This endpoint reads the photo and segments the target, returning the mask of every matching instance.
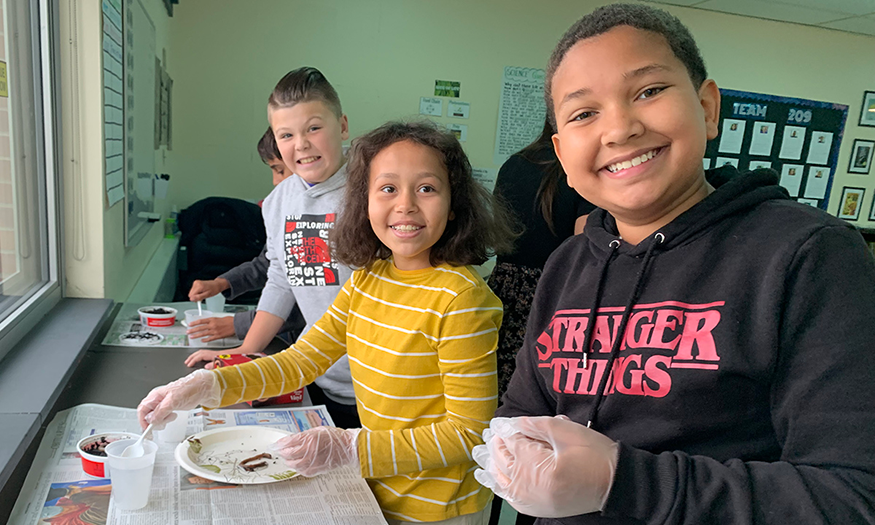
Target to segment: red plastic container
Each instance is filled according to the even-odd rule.
[[[82,438],[77,444],[77,449],[81,457],[83,471],[88,475],[101,478],[106,477],[104,465],[107,458],[103,456],[94,455],[82,449],[104,438],[109,442],[116,441],[122,439],[136,439],[140,435],[127,432],[103,432]]]
[[[166,327],[173,326],[176,321],[177,310],[173,308],[162,306],[149,306],[139,308],[138,312],[141,324],[150,327]],[[167,313],[153,313],[157,310],[162,311]]]

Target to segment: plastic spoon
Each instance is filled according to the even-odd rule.
[[[142,443],[144,438],[149,434],[152,429],[153,425],[151,422],[144,431],[142,435],[131,445],[124,449],[121,454],[122,457],[141,457],[145,454],[145,450]]]
[[[198,314],[200,316],[202,316],[202,308],[201,301],[199,301],[197,302]]]

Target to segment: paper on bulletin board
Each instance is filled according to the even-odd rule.
[[[438,98],[425,97],[421,97],[420,102],[420,108],[419,113],[423,115],[438,116],[442,116],[442,100]]]
[[[498,169],[490,168],[472,168],[472,172],[473,178],[491,192],[493,191],[496,181]]]
[[[826,195],[826,191],[830,180],[830,167],[809,166],[806,186],[803,196],[810,199],[824,199]]]
[[[771,162],[769,161],[751,160],[749,164],[749,170],[761,169],[762,168],[771,168]]]
[[[791,197],[795,197],[798,196],[801,183],[804,165],[787,164],[782,165],[782,171],[780,181],[780,185],[786,189]]]
[[[829,155],[831,151],[831,147],[833,138],[833,132],[813,131],[811,134],[811,142],[809,146],[809,150],[806,163],[813,164],[825,165],[829,163]]]
[[[543,129],[546,113],[546,107],[544,99],[544,85],[545,71],[540,69],[506,66],[502,75],[499,111],[493,159],[494,164],[501,165],[513,154],[519,151],[536,139]]]
[[[720,142],[718,151],[720,153],[740,154],[744,135],[746,121],[735,119],[725,119],[723,123],[723,128],[720,134]]]
[[[467,136],[468,126],[459,124],[447,124],[446,126],[449,131],[454,134],[454,135],[459,142],[467,142]]]
[[[469,118],[470,104],[471,103],[465,102],[454,101],[450,100],[448,102],[448,106],[447,117],[463,118],[465,119]]]
[[[749,155],[760,156],[771,156],[771,152],[773,145],[776,128],[776,123],[772,122],[753,122],[752,127],[753,127],[752,138],[749,150]]]
[[[722,157],[717,157],[716,161],[714,166],[715,168],[720,167],[727,165],[731,165],[737,168],[738,166],[738,158]]]
[[[800,160],[805,138],[806,128],[797,126],[785,126],[782,141],[781,149],[778,158],[792,160]]]
[[[108,0],[102,2],[103,87],[104,101],[103,107],[105,178],[107,199],[109,207],[124,199],[124,120],[123,54],[124,48],[122,32],[121,0]]]

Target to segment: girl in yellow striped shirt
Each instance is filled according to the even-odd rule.
[[[351,464],[366,478],[390,523],[416,521],[463,525],[487,524],[492,493],[475,482],[471,450],[479,444],[497,405],[496,347],[503,306],[470,265],[484,263],[490,251],[506,251],[513,237],[507,214],[473,178],[470,164],[456,138],[428,123],[389,123],[356,140],[351,151],[345,201],[332,238],[338,261],[357,268],[326,314],[296,344],[281,353],[237,367],[197,372],[151,392],[138,408],[141,424],[163,421],[172,410],[204,406],[221,406],[291,391],[311,382],[343,355],[348,354],[362,429],[315,428],[278,441],[277,450],[292,468],[308,476]]]

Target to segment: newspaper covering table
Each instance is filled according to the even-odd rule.
[[[279,482],[259,485],[231,485],[207,480],[191,474],[179,467],[174,458],[175,444],[160,443],[154,471],[148,506],[135,512],[115,509],[111,497],[111,480],[93,478],[82,471],[77,443],[82,437],[105,431],[140,432],[135,410],[96,404],[85,404],[58,413],[47,429],[8,523],[18,525],[83,522],[93,525],[115,524],[120,525],[237,525],[378,525],[386,522],[372,493],[357,471],[351,468],[339,469],[310,479],[301,477]],[[189,411],[187,435],[208,429],[247,425],[260,425],[296,432],[332,422],[324,406],[300,408]],[[79,521],[64,519],[78,517]]]
[[[177,318],[175,324],[169,327],[145,327],[140,322],[138,308],[151,305],[124,303],[121,307],[105,337],[102,344],[108,346],[132,346],[120,341],[120,335],[132,332],[154,332],[163,336],[163,340],[146,346],[156,347],[211,348],[216,349],[238,347],[243,342],[235,337],[224,338],[195,346],[191,346],[186,332],[188,328],[182,324],[185,309],[196,309],[196,303],[168,303],[161,305],[177,309]],[[220,315],[227,315],[252,309],[252,307],[244,305],[225,305],[225,311]]]

